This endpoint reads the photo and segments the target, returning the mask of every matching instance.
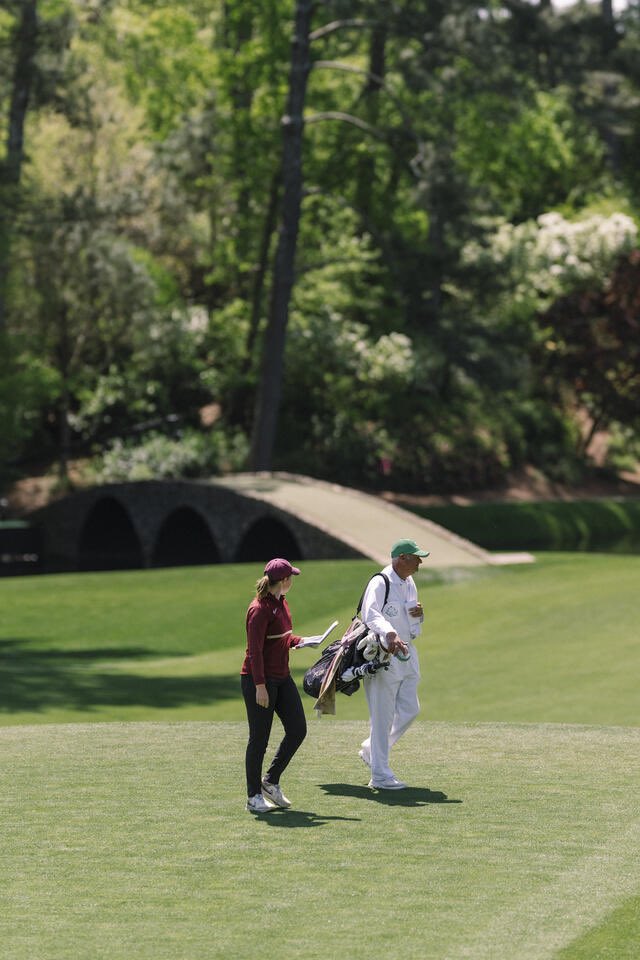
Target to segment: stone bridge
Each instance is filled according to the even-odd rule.
[[[454,567],[499,562],[498,558],[430,522],[372,496],[332,484],[287,474],[246,474],[203,481],[145,481],[104,485],[75,493],[34,512],[28,519],[39,529],[42,548],[41,569],[47,572],[118,569],[263,561],[279,555],[294,559],[324,559],[369,558],[380,564],[387,562],[390,543],[411,535],[431,550],[430,567]]]

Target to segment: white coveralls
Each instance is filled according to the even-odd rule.
[[[389,564],[382,572],[388,576],[390,583],[388,599],[384,604],[385,583],[382,577],[376,575],[368,584],[363,598],[361,618],[371,630],[383,637],[392,630],[409,646],[409,657],[406,661],[392,655],[390,666],[363,680],[370,714],[370,735],[362,744],[363,758],[370,759],[371,780],[374,785],[394,777],[389,764],[389,753],[391,748],[408,728],[419,712],[417,689],[420,678],[419,660],[414,641],[421,631],[421,620],[410,617],[408,612],[418,601],[416,586],[411,575],[404,581]]]

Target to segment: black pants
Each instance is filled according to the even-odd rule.
[[[249,739],[246,752],[246,774],[248,797],[254,796],[261,792],[262,766],[269,740],[274,713],[278,716],[284,726],[284,736],[265,777],[271,783],[278,784],[281,776],[295,753],[305,738],[307,730],[306,719],[300,696],[292,676],[285,679],[266,679],[266,685],[269,697],[269,705],[266,709],[256,703],[256,688],[251,676],[241,675],[241,686],[246,706],[249,726]]]

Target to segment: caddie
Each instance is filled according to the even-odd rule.
[[[408,728],[419,712],[417,689],[420,678],[419,660],[415,642],[420,633],[424,617],[413,576],[429,552],[419,548],[415,540],[403,539],[393,544],[391,551],[391,563],[381,571],[384,576],[373,576],[364,593],[361,618],[378,635],[382,648],[392,655],[389,668],[363,679],[370,717],[370,734],[362,744],[359,755],[371,770],[370,787],[383,790],[401,790],[407,785],[395,776],[389,764],[390,749]],[[385,575],[389,583],[388,595],[385,602],[386,588]]]

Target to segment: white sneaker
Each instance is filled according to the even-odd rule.
[[[271,784],[270,782],[263,780],[262,783],[262,791],[263,795],[279,807],[283,808],[287,808],[291,806],[289,799],[284,796],[279,785],[280,784]]]
[[[245,808],[248,812],[255,813],[266,813],[274,809],[272,805],[266,801],[262,794],[257,794],[248,799]]]
[[[359,756],[366,765],[370,768],[371,766],[371,760],[370,755],[364,748],[359,751]]]
[[[401,790],[406,788],[407,784],[394,777],[392,777],[385,780],[377,782],[370,780],[368,786],[373,789],[390,790]]]

